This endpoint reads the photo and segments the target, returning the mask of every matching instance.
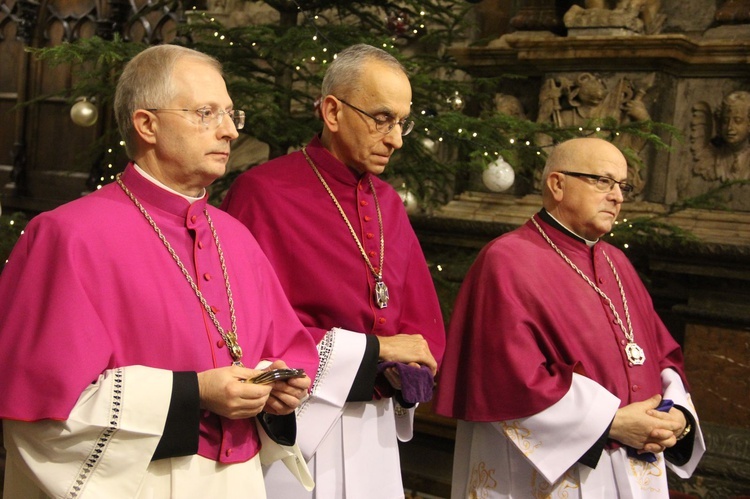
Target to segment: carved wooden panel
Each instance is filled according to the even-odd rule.
[[[100,109],[100,119],[94,126],[85,128],[75,125],[70,118],[71,98],[70,90],[80,73],[80,67],[64,65],[54,67],[24,51],[24,47],[51,47],[96,35],[110,39],[116,32],[125,40],[149,45],[173,41],[183,16],[180,2],[159,2],[152,0],[43,0],[38,3],[27,0],[0,0],[0,123],[0,189],[6,209],[18,208],[34,212],[49,209],[79,196],[87,190],[87,178],[98,165],[91,158],[91,144],[100,136],[107,125],[106,110]],[[11,111],[20,102],[26,102],[36,99],[35,103]]]
[[[11,156],[15,139],[15,133],[17,114],[13,109],[17,99],[18,73],[13,69],[19,67],[19,62],[23,54],[23,44],[17,39],[18,31],[18,7],[15,0],[0,0],[0,153],[0,186],[9,181],[10,173],[12,167]]]

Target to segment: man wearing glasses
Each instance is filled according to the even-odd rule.
[[[317,368],[315,343],[292,309],[271,266],[246,228],[222,211],[208,206],[206,187],[225,172],[230,146],[245,122],[243,113],[234,109],[217,61],[199,52],[168,44],[147,49],[128,62],[116,88],[115,113],[131,162],[116,181],[91,194],[33,218],[12,253],[0,279],[0,299],[4,306],[0,326],[0,374],[3,386],[0,408],[7,456],[4,498],[64,497],[69,498],[266,498],[259,454],[263,435],[255,426],[260,418],[281,430],[273,436],[289,444],[293,443],[294,413],[310,384],[309,376],[262,385],[251,380],[263,372],[255,367],[262,361],[274,368],[296,367],[314,373]]]
[[[297,314],[317,339],[320,364],[310,399],[298,409],[298,442],[315,476],[316,486],[312,496],[322,499],[349,498],[391,499],[404,497],[397,441],[410,439],[414,404],[427,399],[412,396],[419,387],[431,395],[432,381],[444,349],[444,326],[432,279],[400,197],[390,185],[378,178],[413,127],[410,117],[411,87],[404,69],[390,54],[368,45],[355,45],[339,53],[324,77],[320,110],[324,130],[301,150],[249,170],[236,180],[222,206],[248,226],[270,259]],[[281,476],[273,465],[266,475],[270,498],[308,497],[299,485]]]
[[[690,476],[706,448],[688,391],[681,351],[655,312],[650,296],[624,253],[600,239],[610,231],[628,191],[626,159],[614,145],[598,138],[580,138],[561,143],[550,153],[542,177],[544,207],[523,226],[492,241],[481,252],[462,285],[449,328],[448,343],[435,406],[437,413],[458,419],[451,497],[590,497],[669,498],[665,465],[683,479]]]

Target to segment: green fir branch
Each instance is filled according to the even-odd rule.
[[[669,205],[667,210],[668,214],[671,214],[688,209],[721,210],[727,210],[727,201],[725,197],[729,189],[738,186],[750,185],[750,180],[733,180],[726,181],[704,193]]]

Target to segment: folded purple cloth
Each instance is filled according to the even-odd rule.
[[[434,380],[433,376],[430,370],[427,366],[415,367],[403,363],[393,362],[382,362],[378,364],[377,372],[381,373],[386,369],[390,367],[395,367],[398,371],[402,386],[401,391],[401,396],[404,401],[411,404],[422,403],[431,400],[433,394]]]
[[[641,460],[650,463],[654,463],[657,459],[656,455],[652,453],[646,453],[638,454],[636,450],[631,447],[627,447],[627,453],[629,457]],[[661,403],[656,409],[663,412],[668,412],[674,405],[672,400],[668,399],[662,399]]]

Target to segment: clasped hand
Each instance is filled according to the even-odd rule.
[[[428,344],[421,334],[398,334],[393,336],[379,336],[380,350],[379,360],[390,362],[398,362],[408,364],[418,368],[423,365],[429,368],[434,376],[437,371],[437,363],[429,348]],[[385,377],[395,389],[401,390],[401,384],[398,372],[395,368],[389,368],[384,371]]]
[[[263,370],[251,369],[234,365],[210,370],[198,373],[199,392],[201,408],[231,419],[238,419],[254,417],[262,411],[277,415],[289,414],[297,408],[306,394],[311,382],[308,376],[286,380],[264,385],[251,383],[246,381],[268,370],[288,367],[284,361],[278,360]]]
[[[630,404],[619,409],[616,413],[609,434],[610,438],[635,449],[640,453],[650,452],[657,453],[675,445],[679,435],[683,432],[687,422],[681,410],[673,407],[667,412],[658,411],[657,408],[661,400],[661,395],[656,395],[647,400]]]

